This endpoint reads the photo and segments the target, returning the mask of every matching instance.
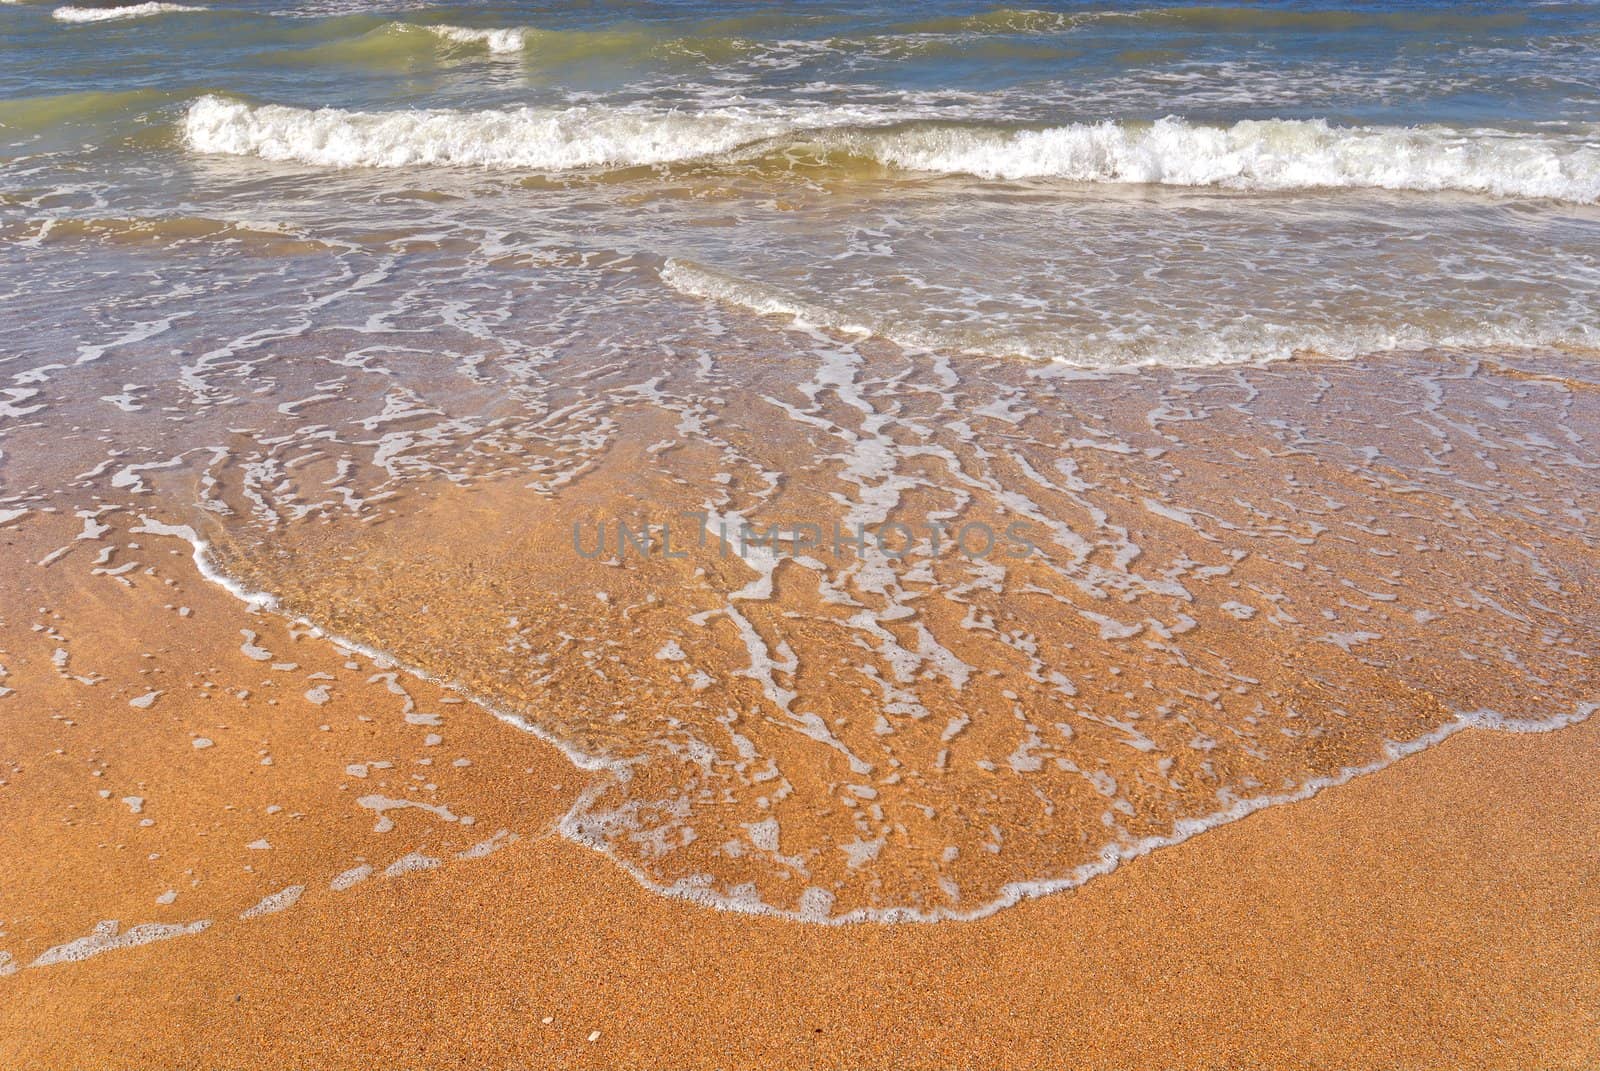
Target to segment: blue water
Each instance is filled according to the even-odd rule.
[[[1010,9],[970,3],[894,5],[648,3],[425,5],[220,3],[205,13],[67,26],[50,18],[52,4],[28,3],[0,7],[0,98],[143,89],[170,91],[226,90],[280,103],[353,107],[553,102],[588,93],[612,97],[651,93],[691,102],[718,93],[824,103],[901,94],[1014,93],[1019,116],[1062,119],[1149,118],[1176,113],[1199,119],[1320,116],[1343,122],[1592,123],[1600,106],[1600,9],[1592,4],[1275,4],[1222,6],[1114,2],[1099,4],[1048,3]],[[632,36],[636,39],[531,49],[512,68],[484,54],[452,57],[328,55],[328,45],[351,42],[390,20]]]
[[[514,226],[531,248],[602,249],[641,259],[678,291],[767,313],[804,307],[820,325],[877,333],[900,344],[1105,365],[1274,359],[1307,349],[1342,356],[1413,345],[1590,344],[1594,338],[1594,202],[1600,198],[1600,8],[1592,4],[1038,5],[1020,9],[940,2],[919,7],[678,3],[407,5],[243,3],[115,10],[32,3],[0,6],[0,218],[22,235],[60,218],[262,220],[321,236],[348,226],[395,227],[394,196],[425,190],[432,208],[402,213],[404,224],[471,242]],[[1171,261],[1178,244],[1194,274]]]

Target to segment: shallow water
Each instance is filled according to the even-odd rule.
[[[152,539],[188,529],[233,588],[460,689],[596,773],[561,830],[608,852],[654,889],[808,919],[967,917],[1088,878],[1140,852],[1382,766],[1463,728],[1555,729],[1593,706],[1596,296],[1600,296],[1600,10],[1593,5],[1075,6],[848,10],[827,6],[620,5],[59,7],[0,6],[0,526],[48,514],[153,518]],[[682,556],[587,547],[622,526],[672,535]],[[789,550],[723,546],[745,526],[789,530]],[[1015,525],[1028,553],[967,552]],[[93,583],[132,582],[108,554]],[[792,537],[809,525],[856,544]]]
[[[513,249],[638,254],[681,290],[762,310],[803,308],[822,323],[923,346],[1098,365],[1224,363],[1314,351],[1344,356],[1405,345],[1594,344],[1595,202],[1600,196],[1600,90],[1593,76],[1600,26],[1594,5],[1167,7],[1135,4],[1008,9],[929,4],[917,14],[804,5],[728,12],[713,5],[383,7],[18,4],[0,10],[6,31],[0,89],[8,234],[62,219],[201,218],[350,234],[357,249],[379,255],[398,227],[416,242]],[[35,286],[82,284],[38,259],[26,265]]]

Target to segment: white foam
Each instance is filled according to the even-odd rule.
[[[892,166],[919,171],[968,174],[988,179],[1056,178],[1082,182],[1211,186],[1256,190],[1359,188],[1422,191],[1454,190],[1504,197],[1531,197],[1590,203],[1600,200],[1600,148],[1592,139],[1480,129],[1460,130],[1443,127],[1335,127],[1322,120],[1244,120],[1228,126],[1208,126],[1170,117],[1148,124],[1106,122],[1012,131],[970,127],[928,128],[844,135],[841,144]]]
[[[484,47],[492,54],[519,54],[525,47],[527,31],[517,28],[479,29],[444,25],[426,27],[434,34],[449,43]]]
[[[271,894],[265,897],[255,905],[240,914],[240,920],[249,920],[284,911],[296,904],[305,890],[304,885],[291,885],[277,893]]]
[[[796,328],[803,331],[825,329],[861,337],[879,333],[879,329],[838,314],[821,306],[752,281],[738,278],[680,258],[668,258],[659,273],[661,280],[671,288],[690,296],[733,304],[761,316],[781,316],[789,318]],[[736,539],[743,517],[734,516],[732,526],[722,523],[719,539]],[[720,533],[708,519],[708,528],[714,536]]]
[[[447,807],[413,800],[391,799],[375,793],[358,798],[356,802],[359,807],[374,811],[378,816],[374,829],[374,833],[384,833],[392,830],[396,824],[387,815],[387,811],[413,808],[425,811],[446,822],[457,822],[462,820]]]
[[[149,923],[135,926],[124,932],[119,932],[119,921],[106,920],[99,923],[89,935],[48,949],[32,962],[31,967],[48,966],[66,962],[77,962],[111,950],[126,948],[201,932],[211,925],[210,920],[201,920],[186,924],[171,924]]]
[[[337,892],[342,892],[368,879],[373,874],[373,869],[370,865],[362,864],[347,870],[334,877],[330,883],[330,890]]]
[[[492,836],[474,844],[462,851],[456,853],[455,858],[464,861],[484,858],[506,846],[515,843],[520,839],[519,835],[505,829],[501,829]]]
[[[1169,117],[1151,123],[1110,121],[1021,130],[981,123],[889,128],[926,115],[916,109],[860,106],[728,106],[681,112],[638,104],[506,109],[369,112],[249,104],[208,95],[191,104],[183,124],[186,143],[194,151],[339,167],[462,166],[539,170],[654,165],[726,155],[777,139],[805,140],[821,151],[865,156],[892,167],[997,180],[1052,178],[1086,183],[1151,184],[1266,190],[1344,188],[1459,192],[1592,203],[1600,199],[1600,147],[1591,136],[1442,127],[1340,127],[1321,120],[1265,119],[1212,126]],[[520,48],[522,31],[432,27],[440,36],[504,51]]]
[[[184,539],[191,545],[194,563],[201,576],[208,581],[219,586],[244,603],[251,611],[276,608],[276,600],[271,596],[263,593],[251,592],[214,569],[209,558],[209,544],[198,536],[191,526],[166,524],[152,519],[146,515],[141,515],[139,526],[130,529],[130,533],[172,536]]]
[[[584,105],[564,108],[366,112],[329,108],[315,110],[273,105],[253,105],[208,95],[191,104],[182,127],[187,146],[198,153],[241,155],[335,167],[392,167],[434,165],[543,170],[654,165],[712,156],[807,125],[826,127],[858,122],[872,114],[859,109],[824,107],[805,112],[734,107],[694,112],[666,111],[645,106]]]
[[[385,878],[394,878],[420,871],[438,868],[442,865],[442,860],[429,856],[420,851],[413,851],[391,863],[384,871]]]
[[[89,8],[73,6],[64,6],[54,10],[52,16],[55,20],[72,23],[86,23],[134,19],[172,13],[201,12],[209,9],[195,6],[162,2],[148,2],[133,5],[107,8]]]

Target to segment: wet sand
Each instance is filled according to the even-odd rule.
[[[580,1066],[1590,1067],[1600,1058],[1600,981],[1592,962],[1600,940],[1600,859],[1592,850],[1600,819],[1600,726],[1590,724],[1539,737],[1471,732],[1313,800],[1270,810],[1136,862],[1085,887],[966,924],[823,927],[720,913],[650,895],[602,857],[558,838],[519,842],[486,859],[333,894],[319,891],[270,924],[220,923],[211,932],[9,977],[0,1011],[0,1057],[9,1067]],[[547,748],[521,747],[511,760],[559,777],[565,761]]]
[[[0,1068],[565,1067],[1599,1068],[1600,334],[1594,317],[1600,193],[1593,82],[1600,8],[1384,11],[971,9],[731,13],[702,2],[396,8],[317,3],[0,8],[0,244],[0,671]]]
[[[611,860],[556,834],[554,826],[592,779],[553,747],[385,663],[247,606],[198,574],[187,542],[146,523],[139,502],[96,515],[34,512],[4,526],[6,733],[0,744],[0,853],[10,863],[0,905],[0,947],[13,957],[0,984],[0,1062],[12,1067],[567,1066],[1591,1067],[1600,1057],[1599,943],[1600,722],[1533,734],[1471,730],[1302,802],[1276,806],[1132,861],[1082,886],[963,923],[823,926],[714,910],[651,893]],[[205,930],[69,962],[29,966],[111,919]],[[523,559],[486,559],[486,590],[510,583]],[[292,890],[299,902],[271,914],[262,898]],[[1578,590],[1569,624],[1582,632],[1587,595]],[[460,561],[439,557],[438,577],[456,577]],[[483,490],[459,492],[495,515]]]

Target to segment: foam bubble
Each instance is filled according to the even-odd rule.
[[[337,892],[342,892],[368,879],[373,874],[373,868],[369,865],[362,864],[349,869],[334,877],[330,883],[330,890]]]
[[[413,851],[391,863],[384,871],[384,877],[393,878],[420,871],[438,868],[443,862],[439,859],[425,854],[420,851]]]
[[[134,926],[125,932],[121,932],[118,920],[106,920],[99,923],[89,935],[48,949],[32,962],[33,967],[48,966],[66,962],[77,962],[111,950],[126,948],[201,932],[211,925],[210,920],[200,920],[186,924],[171,924],[149,923]]]
[[[240,920],[249,920],[283,911],[295,905],[305,890],[304,885],[291,885],[277,893],[271,894],[265,897],[255,905],[240,914]]]

